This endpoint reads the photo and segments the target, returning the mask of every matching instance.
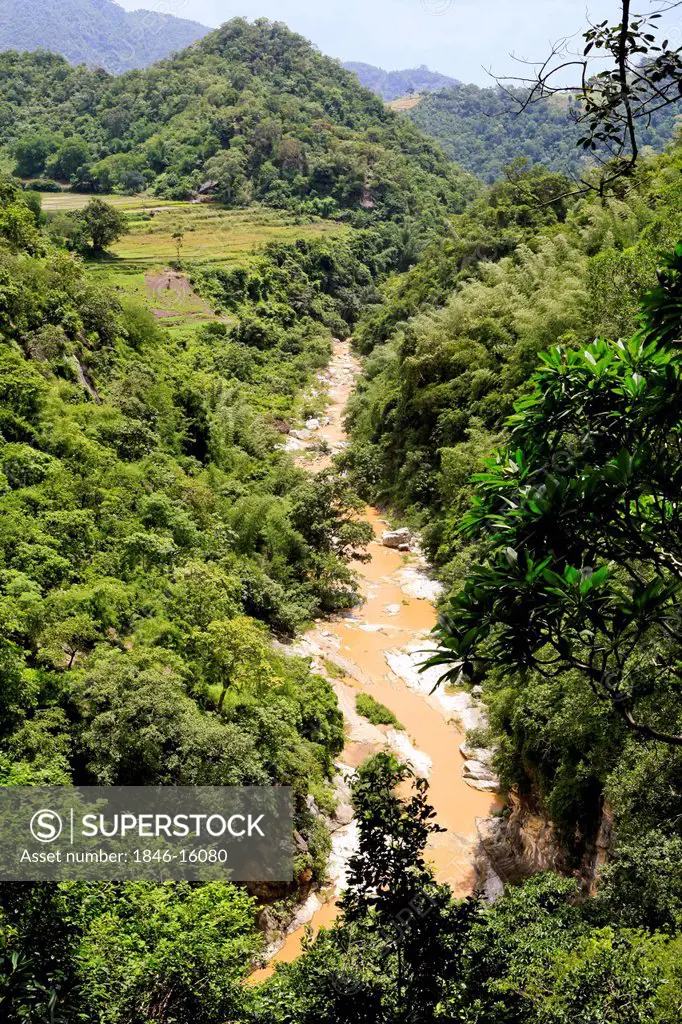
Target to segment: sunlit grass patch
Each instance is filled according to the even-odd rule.
[[[162,200],[141,196],[113,195],[102,195],[96,197],[121,210],[147,209],[163,207],[175,208],[192,205],[186,202],[167,200]],[[95,197],[90,194],[84,194],[69,192],[61,193],[46,193],[41,196],[41,208],[46,212],[69,212],[82,209]]]
[[[269,242],[291,242],[299,239],[326,236],[338,237],[349,229],[335,222],[307,219],[269,209],[226,210],[214,205],[186,203],[170,207],[139,208],[129,211],[129,232],[111,248],[112,253],[122,259],[139,262],[178,260],[204,264],[227,264],[239,262]],[[172,237],[179,232],[183,235],[180,241]]]
[[[356,696],[356,709],[358,713],[364,717],[374,725],[390,725],[399,730],[403,730],[403,726],[398,720],[392,711],[385,705],[381,703],[369,694],[361,693]]]

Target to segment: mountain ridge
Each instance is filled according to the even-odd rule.
[[[44,50],[62,55],[72,64],[84,63],[91,67],[101,67],[112,73],[119,74],[132,69],[145,67],[187,47],[209,33],[210,29],[196,22],[157,11],[141,9],[128,12],[112,0],[61,0],[58,6],[46,0],[3,0],[4,11],[0,26],[0,50],[35,51]]]
[[[386,101],[391,101],[402,97],[411,92],[417,93],[434,92],[460,84],[459,80],[431,70],[424,64],[414,68],[388,71],[377,66],[361,62],[344,62],[343,67],[356,75],[362,85],[379,95]]]

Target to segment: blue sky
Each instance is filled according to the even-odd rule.
[[[422,64],[470,83],[490,84],[484,68],[492,67],[495,74],[519,74],[508,54],[513,51],[517,56],[534,59],[546,56],[550,42],[583,29],[587,10],[593,19],[617,16],[621,6],[614,0],[118,0],[128,11],[140,7],[162,10],[214,27],[237,15],[253,18],[261,16],[282,21],[317,44],[322,51],[339,59],[364,61],[390,69],[410,67]],[[648,9],[648,0],[641,0],[638,9]],[[682,17],[678,11],[674,18],[678,24]]]

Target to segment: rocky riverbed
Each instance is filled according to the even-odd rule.
[[[499,809],[498,784],[489,766],[489,752],[473,758],[465,746],[467,730],[485,725],[483,706],[471,692],[438,686],[438,670],[419,671],[434,643],[429,635],[437,619],[434,603],[441,594],[440,584],[432,576],[412,533],[393,530],[377,509],[366,508],[365,515],[376,537],[369,547],[370,561],[356,565],[365,602],[353,612],[320,622],[288,650],[310,658],[315,670],[328,677],[333,686],[346,722],[346,745],[337,767],[340,817],[329,822],[333,845],[327,888],[310,894],[292,918],[283,934],[273,935],[268,951],[269,965],[252,977],[255,983],[268,975],[274,963],[293,959],[298,955],[307,924],[316,929],[330,924],[336,915],[335,898],[345,884],[345,868],[358,840],[355,824],[348,816],[347,782],[356,768],[369,755],[387,748],[412,764],[416,772],[430,779],[430,797],[445,832],[433,837],[428,852],[439,880],[449,883],[457,895],[467,895],[477,882],[476,861],[479,844],[477,821]],[[313,472],[325,468],[346,443],[342,416],[359,369],[347,342],[336,342],[331,366],[319,379],[319,390],[326,390],[331,399],[325,416],[288,435],[282,445],[297,454]],[[369,693],[393,712],[402,728],[373,725],[358,713],[355,703],[359,693]]]

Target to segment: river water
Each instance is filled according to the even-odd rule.
[[[470,893],[474,883],[473,857],[476,840],[476,818],[490,815],[501,804],[498,797],[469,787],[462,777],[463,758],[459,751],[466,729],[481,720],[467,695],[442,691],[430,696],[434,676],[420,676],[417,668],[437,617],[433,602],[439,588],[425,573],[426,567],[418,553],[404,553],[381,545],[381,533],[389,527],[375,508],[367,507],[364,514],[376,537],[369,547],[370,562],[356,564],[365,603],[351,614],[318,624],[298,643],[296,652],[312,656],[315,667],[324,672],[324,662],[332,662],[346,673],[342,679],[331,678],[346,721],[347,741],[339,762],[343,772],[358,766],[368,755],[387,747],[411,761],[418,773],[429,777],[429,799],[437,813],[437,822],[447,830],[432,838],[427,853],[439,881],[448,883],[458,897]],[[347,342],[336,342],[330,367],[321,382],[330,395],[329,423],[314,433],[314,440],[326,439],[333,455],[345,445],[344,414],[359,368]],[[331,924],[337,914],[335,894],[343,885],[343,861],[352,850],[354,823],[333,836],[335,848],[332,858],[336,885],[328,892],[326,902],[313,895],[304,917],[314,931]],[[368,693],[391,709],[405,731],[370,725],[355,712],[355,697],[360,692]],[[307,926],[303,921],[287,935],[265,967],[251,975],[250,982],[257,983],[270,975],[276,963],[292,961],[299,954]],[[294,441],[288,445],[315,472],[329,463],[330,457],[306,458],[309,440]]]

